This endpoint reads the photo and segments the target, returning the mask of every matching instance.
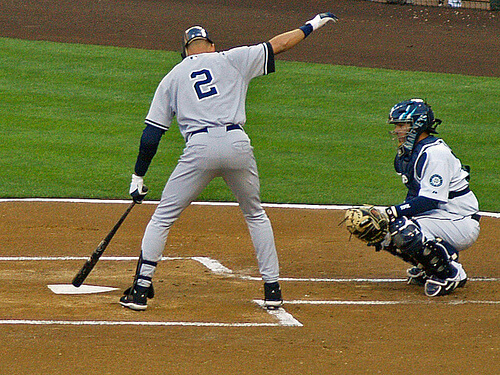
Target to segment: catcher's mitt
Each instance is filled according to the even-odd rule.
[[[388,232],[389,220],[386,213],[382,212],[373,206],[362,206],[362,207],[347,209],[344,220],[348,230],[351,234],[370,245],[378,243],[382,241]]]

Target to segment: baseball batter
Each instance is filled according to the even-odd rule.
[[[404,203],[389,207],[382,214],[371,211],[346,217],[360,223],[364,223],[365,228],[355,225],[350,227],[354,234],[380,249],[384,249],[415,266],[407,270],[410,284],[425,285],[425,294],[431,297],[448,294],[465,284],[467,275],[458,259],[459,251],[469,248],[477,239],[480,231],[477,199],[469,187],[469,167],[463,165],[445,142],[434,135],[441,120],[435,118],[431,108],[423,99],[410,99],[394,105],[389,114],[389,122],[395,126],[393,133],[398,142],[398,150],[394,163],[395,169],[408,189],[408,193]],[[386,217],[388,231],[384,241],[377,242],[377,230],[386,227],[380,216]],[[375,213],[373,226],[368,230],[370,218]]]
[[[235,195],[247,223],[256,254],[258,266],[264,282],[265,304],[267,308],[279,308],[283,303],[279,281],[279,266],[272,227],[269,219],[261,205],[259,177],[251,143],[244,129],[246,120],[245,103],[248,86],[253,78],[275,72],[274,56],[292,48],[310,34],[330,21],[336,21],[337,17],[330,13],[321,13],[299,28],[276,36],[267,42],[251,46],[240,47],[217,53],[215,47],[206,30],[198,25],[185,30],[183,60],[164,77],[157,88],[145,121],[146,125],[141,138],[139,153],[130,187],[130,193],[137,204],[142,201],[147,192],[143,180],[163,134],[169,129],[172,119],[176,116],[180,131],[186,142],[186,146],[162,193],[161,200],[146,229],[143,237],[141,253],[132,287],[126,290],[120,302],[123,306],[135,310],[147,309],[147,299],[154,296],[152,281],[155,270],[164,250],[170,229],[178,217],[214,178],[222,177]]]

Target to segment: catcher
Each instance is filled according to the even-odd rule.
[[[441,139],[436,137],[436,128],[442,121],[435,118],[430,106],[423,99],[410,99],[394,105],[389,113],[389,123],[396,127],[391,133],[397,141],[398,147],[394,163],[395,169],[408,189],[407,197],[403,203],[383,209],[372,206],[365,206],[347,210],[344,221],[352,235],[375,247],[377,251],[385,250],[411,264],[407,272],[409,284],[424,285],[426,296],[433,297],[449,294],[458,287],[464,286],[467,280],[467,275],[459,260],[459,252],[470,247],[478,237],[480,229],[477,199],[469,187],[470,167],[462,165],[447,144]]]

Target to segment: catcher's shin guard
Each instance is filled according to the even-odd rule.
[[[448,278],[455,274],[455,269],[451,263],[452,259],[449,254],[445,246],[441,243],[441,239],[434,240],[429,240],[425,242],[421,254],[419,254],[419,262],[423,264],[428,274],[437,276],[438,277],[444,279]]]
[[[391,223],[389,225],[390,234],[392,239],[392,244],[401,252],[393,253],[393,254],[398,256],[407,262],[412,264],[417,265],[420,259],[418,259],[423,247],[423,236],[420,228],[417,223],[405,217],[402,217]]]
[[[420,228],[417,223],[405,217],[403,217],[390,224],[391,235],[395,246],[409,259],[413,259],[416,263],[413,264],[424,270],[428,276],[434,275],[441,279],[445,279],[455,272],[450,263],[451,261],[457,259],[456,251],[454,252],[449,251],[441,239],[424,241],[423,235]]]
[[[418,264],[411,256],[406,253],[403,252],[395,246],[393,242],[392,241],[386,246],[380,246],[381,251],[382,249],[399,258],[408,263],[414,265],[412,266],[417,266]]]

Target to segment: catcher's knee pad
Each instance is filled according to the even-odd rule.
[[[423,246],[423,236],[419,225],[413,221],[405,217],[402,217],[390,224],[390,231],[393,244],[404,254],[418,261],[418,255],[422,252]]]

